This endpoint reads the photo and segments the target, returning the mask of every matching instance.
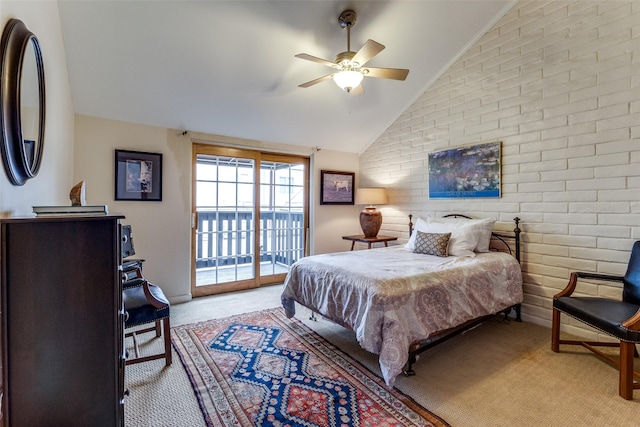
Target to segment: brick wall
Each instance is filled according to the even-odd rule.
[[[383,232],[407,238],[406,213],[420,216],[462,212],[478,217],[498,217],[497,229],[513,229],[511,218],[522,218],[524,291],[523,318],[528,321],[550,326],[552,296],[565,286],[570,272],[574,270],[624,274],[632,242],[640,238],[640,1],[535,1],[519,1],[500,21],[454,62],[450,68],[360,156],[360,171],[363,185],[383,185],[389,188],[391,204],[384,209]],[[502,194],[500,199],[464,199],[428,200],[428,152],[475,143],[502,140]],[[581,288],[586,294],[620,296],[619,285],[590,284]],[[596,338],[595,333],[571,322],[564,330]]]

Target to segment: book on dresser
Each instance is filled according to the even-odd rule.
[[[87,206],[33,206],[33,213],[39,216],[42,215],[68,215],[75,214],[79,215],[94,214],[108,214],[108,205],[89,205]]]

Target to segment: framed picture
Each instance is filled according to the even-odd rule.
[[[320,199],[320,205],[354,205],[354,181],[355,173],[350,172],[328,171],[321,170],[321,176]]]
[[[162,153],[153,153],[122,150],[115,150],[115,200],[156,201],[162,201]]]
[[[442,198],[499,198],[501,186],[501,145],[499,140],[495,142],[486,143],[429,153],[428,157],[429,173],[429,198],[435,199]]]

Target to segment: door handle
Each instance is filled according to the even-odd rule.
[[[191,225],[192,229],[196,229],[197,231],[197,226],[199,222],[199,214],[198,212],[194,212],[193,214],[192,212],[192,223]]]

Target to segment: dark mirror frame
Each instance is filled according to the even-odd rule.
[[[45,107],[45,90],[44,69],[41,50],[38,40],[34,34],[28,30],[23,22],[17,19],[10,19],[4,29],[0,43],[2,58],[0,89],[0,99],[2,110],[0,116],[2,136],[1,153],[6,174],[13,185],[23,185],[27,180],[37,176],[42,160],[44,145]],[[35,63],[37,68],[39,108],[38,117],[38,141],[23,141],[21,109],[21,81],[24,56],[30,42],[35,54]]]

